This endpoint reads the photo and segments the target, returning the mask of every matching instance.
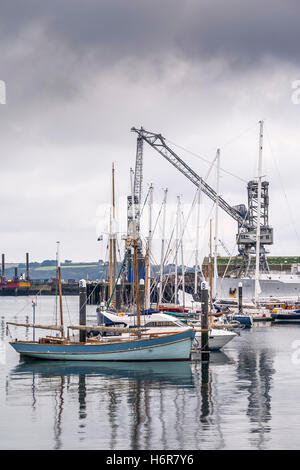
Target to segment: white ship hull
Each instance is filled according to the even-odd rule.
[[[259,282],[260,288],[259,298],[262,300],[275,298],[291,300],[297,300],[300,296],[300,277],[296,275],[281,275],[271,274],[262,276]],[[250,301],[254,299],[255,295],[255,279],[245,278],[219,278],[217,281],[217,291],[219,299],[229,299],[233,300],[238,298],[238,284],[242,281],[243,289],[243,299],[246,301]]]

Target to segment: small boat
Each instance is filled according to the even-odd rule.
[[[141,338],[135,328],[134,337],[127,335],[117,339],[108,338],[103,338],[99,340],[93,340],[87,339],[86,343],[73,342],[65,338],[60,338],[47,336],[36,342],[32,341],[13,341],[9,343],[20,355],[33,358],[44,359],[68,361],[150,361],[189,360],[191,352],[191,347],[196,333],[190,328],[182,331],[168,334],[146,335],[142,333]],[[86,329],[93,331],[97,330],[97,326],[91,326]]]
[[[187,326],[182,320],[169,314],[155,311],[151,313],[143,315],[143,330],[149,334],[153,334],[157,333],[162,334],[167,334],[170,330],[178,332],[187,327]],[[136,323],[137,319],[135,314],[118,313],[98,310],[98,324],[115,326],[133,328]],[[209,332],[209,350],[219,350],[225,346],[230,341],[238,335],[235,332],[222,329],[218,329],[212,328]],[[199,348],[201,341],[201,324],[199,319],[194,321],[192,319],[189,323],[188,326],[193,328],[195,331],[194,347]]]
[[[243,314],[233,314],[231,315],[227,315],[226,317],[229,322],[234,321],[234,320],[238,322],[246,328],[252,328],[253,326],[253,320],[251,315]]]
[[[170,304],[160,304],[162,305],[158,305],[158,310],[161,311],[167,311],[175,313],[187,313],[191,310],[189,308],[185,308],[181,306]]]
[[[280,311],[276,311],[272,313],[271,312],[271,317],[275,324],[276,323],[300,323],[300,310],[292,310],[294,311],[282,309]]]

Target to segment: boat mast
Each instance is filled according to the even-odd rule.
[[[180,198],[181,197],[177,196],[177,203],[176,222],[176,238],[175,257],[175,273],[174,288],[175,303],[177,306],[178,300],[178,260],[179,240],[179,212]]]
[[[212,288],[212,273],[213,269],[212,262],[212,219],[210,219],[210,234],[209,245],[210,249],[209,252],[209,278],[210,296],[210,312],[212,312],[212,293],[213,295]]]
[[[148,306],[148,298],[149,274],[148,270],[149,260],[149,253],[148,240],[146,243],[145,255],[144,259],[145,273],[144,294],[144,308],[146,309],[150,308]]]
[[[149,189],[149,225],[148,240],[146,254],[147,265],[146,267],[145,282],[146,304],[146,309],[150,309],[151,281],[151,258],[152,236],[152,216],[153,194],[153,187],[152,182]]]
[[[113,289],[113,257],[112,238],[112,212],[110,208],[110,225],[109,244],[109,296],[111,297]]]
[[[165,236],[165,232],[166,212],[166,206],[168,189],[167,188],[164,190],[163,209],[163,217],[162,234],[161,253],[160,274],[159,296],[159,304],[163,303],[162,302],[163,286],[163,279],[164,259],[164,254]]]
[[[140,315],[140,304],[139,289],[139,285],[138,264],[138,246],[136,236],[136,221],[134,218],[133,225],[133,237],[134,257],[134,261],[135,281],[136,305],[137,325],[139,331],[138,335],[140,335],[141,320]]]
[[[59,242],[57,242],[56,259],[56,280],[55,297],[55,323],[57,326],[58,320],[58,314],[57,316],[58,310],[57,296],[58,290],[58,270],[59,254],[58,252]]]
[[[197,191],[197,206],[196,227],[196,240],[195,261],[195,270],[194,275],[195,279],[194,286],[194,294],[197,294],[198,290],[198,276],[199,256],[199,243],[200,223],[200,214],[201,194],[201,182],[200,180],[199,185]]]
[[[214,268],[213,289],[213,295],[216,299],[217,295],[217,286],[218,270],[217,261],[218,239],[218,218],[219,198],[219,194],[220,172],[220,149],[217,149],[217,186],[216,191],[217,195],[216,197],[215,218],[215,225],[214,246]]]
[[[112,163],[112,206],[110,212],[110,247],[109,254],[110,262],[109,260],[110,276],[110,287],[109,291],[111,296],[113,292],[113,288],[116,276],[116,242],[115,235],[113,232],[113,223],[115,220],[115,187],[114,174],[115,170],[114,167],[114,163]],[[111,303],[113,308],[115,307],[115,295],[114,295]]]
[[[112,245],[113,251],[113,268],[112,273],[113,279],[113,283],[115,283],[116,277],[116,232],[115,234],[116,225],[115,220],[116,222],[116,213],[115,192],[115,170],[114,163],[112,163],[112,212],[113,232],[113,241]],[[115,308],[116,308],[115,295],[114,293],[113,300],[112,298],[113,302]]]
[[[256,256],[255,279],[255,300],[256,306],[258,303],[258,299],[260,287],[259,284],[259,278],[260,256],[260,230],[261,208],[261,201],[262,179],[262,163],[263,141],[263,121],[259,121],[260,126],[259,147],[258,170],[258,183],[257,206],[257,216],[256,239]]]
[[[134,281],[133,277],[134,269],[132,257],[132,255],[134,251],[133,240],[134,242],[134,228],[136,221],[135,201],[134,194],[134,172],[132,168],[130,168],[130,175],[131,197],[131,216],[132,220],[130,230],[131,247],[130,250],[131,254],[130,259],[130,266],[132,279],[130,301],[133,306],[134,303]]]
[[[60,314],[60,324],[62,329],[61,330],[61,334],[62,338],[64,336],[63,325],[63,314],[62,295],[62,289],[61,274],[60,257],[59,250],[60,246],[60,242],[58,240],[57,245],[57,270],[58,274],[59,290],[59,294]]]
[[[183,242],[183,235],[184,231],[183,226],[183,215],[181,212],[181,205],[180,196],[178,201],[179,203],[179,213],[180,229],[181,237],[180,241],[181,251],[181,264],[182,280],[183,300],[183,311],[185,307],[185,270],[184,261]]]

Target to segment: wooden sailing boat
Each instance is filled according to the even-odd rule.
[[[56,338],[48,337],[42,338],[37,342],[16,340],[9,343],[21,356],[27,356],[40,359],[71,361],[135,361],[180,360],[188,360],[190,357],[191,347],[195,334],[193,330],[186,330],[179,333],[144,335],[140,329],[126,328],[120,328],[119,332],[122,333],[122,338],[115,339],[87,340],[87,343],[75,343],[65,338],[61,341]],[[80,326],[71,326],[70,329],[84,329],[87,331],[118,331],[118,329],[114,328],[95,326],[88,327]],[[30,327],[30,324],[16,324],[20,326]],[[43,328],[49,328],[53,329],[51,325]],[[124,333],[129,333],[125,337]]]

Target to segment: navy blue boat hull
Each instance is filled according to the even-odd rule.
[[[239,321],[238,322],[246,328],[251,328],[253,325],[253,320],[251,316],[249,315],[230,315],[225,317],[230,321],[233,320]]]
[[[299,323],[300,325],[300,313],[273,313],[272,312],[271,317],[275,324],[276,323],[294,323],[292,324]]]

